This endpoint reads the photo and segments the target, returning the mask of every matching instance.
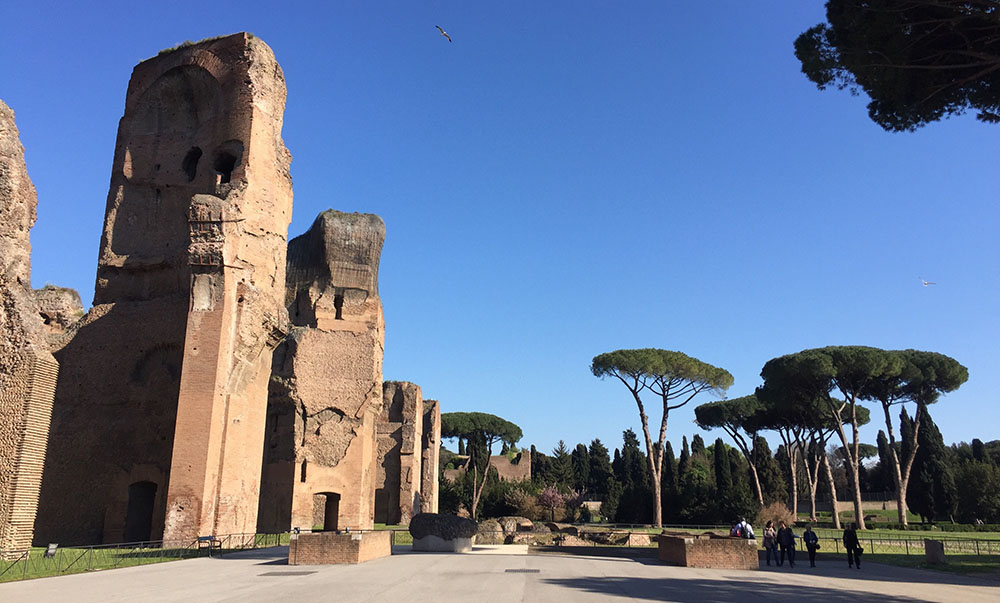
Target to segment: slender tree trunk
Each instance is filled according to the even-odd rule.
[[[663,446],[661,442],[659,457],[655,454],[648,426],[648,418],[644,410],[644,406],[638,392],[633,390],[632,393],[639,410],[640,420],[647,451],[647,455],[652,483],[654,503],[654,527],[662,527],[662,486],[660,478],[662,471]],[[661,440],[664,438],[661,429]]]
[[[895,446],[896,441],[890,413],[890,405],[883,401],[883,407],[889,442],[890,455],[892,462],[893,476],[897,503],[898,519],[904,529],[908,526],[905,499],[905,490],[902,486],[903,482],[899,458]]]
[[[901,510],[904,521],[907,516],[906,494],[911,473],[918,446],[917,438],[919,430],[921,414],[921,405],[918,404],[913,421],[913,427],[910,445],[910,453],[907,459],[903,459],[906,465],[902,468],[897,496],[897,503]],[[908,527],[908,522],[903,524]]]
[[[824,448],[821,459],[822,464],[824,468],[828,483],[830,492],[832,507],[832,512],[835,529],[841,529],[841,525],[839,517],[837,493],[831,466],[830,467],[829,461]]]
[[[817,520],[816,499],[819,475],[818,473],[819,465],[819,459],[815,452],[818,445],[814,439],[811,443],[811,450],[807,450],[803,447],[803,458],[806,470],[806,475],[809,482],[810,508],[810,518],[813,522]]]
[[[842,423],[838,417],[837,431],[845,451],[846,461],[846,472],[848,479],[848,485],[852,492],[855,519],[858,529],[866,529],[864,520],[859,482],[858,462],[857,458],[859,446],[858,431],[856,424],[856,420],[852,421],[853,435],[853,445],[848,439]]]
[[[758,500],[760,506],[763,507],[764,505],[761,486],[757,469],[755,463],[751,462],[749,464],[752,476],[755,489],[755,493]]]
[[[785,446],[786,456],[790,470],[790,488],[789,507],[793,516],[797,518],[797,500],[798,496],[797,485],[797,459],[796,455],[797,453],[792,445],[793,439],[790,434],[786,434],[783,430],[778,430],[779,433]]]
[[[756,465],[756,435],[752,433],[751,437],[754,447],[752,450],[747,446],[745,441],[738,433],[735,428],[723,426],[724,429],[734,440],[746,459],[753,479],[753,484],[760,507],[764,507],[764,503],[762,494],[762,490]]]

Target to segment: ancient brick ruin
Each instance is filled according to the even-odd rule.
[[[247,34],[237,34],[182,47],[140,63],[133,71],[118,134],[99,258],[94,305],[54,354],[64,366],[57,388],[50,443],[36,528],[36,541],[66,544],[133,541],[164,538],[186,540],[201,535],[255,531],[271,352],[288,330],[284,299],[286,234],[291,212],[290,156],[280,138],[286,88],[281,70],[269,46]]]
[[[43,322],[46,339],[52,349],[58,348],[67,332],[84,314],[82,302],[78,292],[73,289],[47,285],[40,289],[35,289],[34,293],[40,315]]]
[[[423,415],[421,461],[421,483],[420,492],[421,502],[420,513],[437,513],[439,506],[439,475],[441,440],[441,409],[438,400],[426,399],[423,402]]]
[[[665,531],[657,537],[659,560],[667,564],[686,567],[728,569],[759,569],[759,559],[756,540],[750,540],[707,532],[699,535],[692,534],[669,533]]]
[[[48,351],[43,325],[30,283],[30,250],[29,231],[35,222],[37,201],[34,187],[28,175],[13,111],[0,100],[0,551],[30,548],[49,429],[53,398],[59,366]]]
[[[375,522],[390,524],[407,524],[413,515],[423,512],[436,512],[438,505],[438,463],[441,433],[440,406],[436,400],[423,400],[420,386],[409,382],[387,381],[383,387],[383,401],[377,428],[378,438],[377,476],[375,482]]]
[[[384,322],[378,290],[379,261],[386,230],[379,216],[327,210],[319,215],[308,232],[289,242],[286,301],[294,328],[274,353],[267,423],[258,531],[266,532],[284,531],[292,528],[355,529],[372,528],[376,451],[376,421],[382,409],[382,368],[384,341]]]

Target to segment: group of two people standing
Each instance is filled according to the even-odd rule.
[[[781,520],[779,530],[774,529],[773,521],[768,520],[763,535],[763,543],[765,548],[767,565],[771,565],[772,554],[777,565],[782,566],[787,556],[790,567],[795,567],[795,554],[796,546],[795,539],[799,537]],[[849,567],[856,567],[860,570],[860,558],[862,550],[857,535],[855,524],[851,524],[844,532],[843,539],[844,546],[847,551]],[[816,552],[820,547],[816,533],[807,525],[801,538],[807,549],[810,563],[810,567],[816,567],[815,562]]]

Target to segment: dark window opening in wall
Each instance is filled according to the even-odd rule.
[[[232,173],[239,159],[233,154],[223,150],[217,152],[213,164],[213,168],[220,176],[220,183],[230,183]]]
[[[300,482],[306,482],[307,468],[307,461],[303,460],[301,464],[300,475]]]
[[[335,319],[339,320],[343,320],[343,314],[344,294],[335,294],[334,301],[334,307],[336,312]]]
[[[318,512],[314,512],[314,529],[318,528],[324,531],[336,531],[339,527],[339,512],[340,494],[329,492],[317,493],[314,499],[314,504],[323,503],[323,509],[322,518],[320,518]]]
[[[198,163],[202,155],[202,150],[198,147],[192,147],[186,155],[182,163],[182,168],[187,177],[187,180],[190,182],[194,180],[196,176]]]
[[[129,486],[128,499],[123,536],[124,542],[138,542],[149,541],[151,537],[153,511],[157,487],[155,483],[147,481],[134,482]]]

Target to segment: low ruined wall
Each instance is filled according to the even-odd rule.
[[[363,532],[343,533],[327,532],[292,534],[290,539],[288,564],[293,565],[356,564],[391,555],[391,531],[379,531],[377,532]]]
[[[658,537],[658,557],[660,561],[672,565],[700,568],[733,569],[758,569],[759,563],[756,541],[737,538],[688,535],[675,535],[663,534]]]

